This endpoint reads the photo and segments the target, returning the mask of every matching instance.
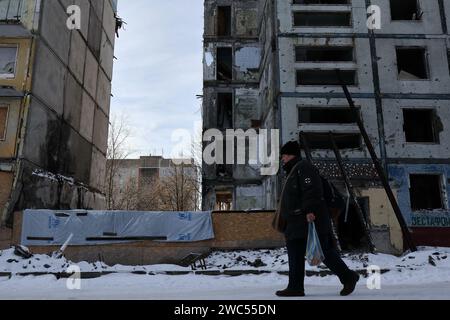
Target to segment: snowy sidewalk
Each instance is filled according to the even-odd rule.
[[[80,290],[67,290],[65,279],[57,280],[52,276],[32,277],[15,277],[9,280],[0,279],[0,299],[34,299],[43,300],[47,299],[66,300],[87,300],[98,299],[102,300],[117,299],[150,300],[275,300],[280,299],[274,295],[275,291],[285,287],[287,277],[275,274],[228,277],[221,276],[217,277],[188,275],[184,276],[166,276],[162,275],[150,276],[144,276],[124,274],[113,274],[96,279],[82,280]],[[382,277],[380,290],[367,290],[365,278],[361,280],[354,294],[348,297],[340,297],[338,293],[341,287],[335,277],[312,277],[306,279],[306,289],[307,297],[294,299],[308,300],[313,299],[327,300],[332,299],[346,300],[413,299],[450,299],[450,281],[433,283],[415,283],[413,277],[403,283],[390,284],[391,277]]]
[[[102,299],[197,300],[252,300],[257,299],[268,300],[277,299],[273,292],[286,287],[288,279],[286,275],[288,271],[286,249],[224,252],[214,252],[207,260],[207,271],[210,275],[193,274],[191,269],[173,265],[129,266],[108,266],[100,262],[93,263],[81,262],[76,264],[83,275],[103,275],[97,278],[81,280],[81,290],[69,290],[66,286],[68,279],[62,278],[58,280],[56,276],[66,272],[73,263],[64,258],[56,259],[46,255],[35,255],[29,259],[25,259],[15,254],[13,248],[0,252],[0,299]],[[450,299],[450,248],[440,248],[422,247],[419,251],[399,257],[383,254],[344,254],[344,259],[351,269],[363,272],[368,266],[376,265],[382,270],[391,270],[380,275],[381,290],[369,290],[366,283],[367,279],[362,277],[359,283],[355,294],[350,297],[343,298],[338,295],[341,285],[335,276],[310,276],[305,279],[307,295],[304,299]],[[307,266],[307,274],[323,274],[328,271],[324,266],[314,267]],[[51,274],[38,276],[19,276],[24,273]],[[231,276],[242,272],[252,272],[257,274]]]

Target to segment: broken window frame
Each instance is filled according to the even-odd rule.
[[[5,141],[7,136],[8,126],[9,115],[10,109],[10,105],[4,104],[0,104],[0,109],[6,109],[5,118],[3,134],[1,131],[0,134],[0,141]]]
[[[216,94],[216,104],[217,108],[216,113],[216,120],[217,128],[221,130],[224,129],[234,129],[234,119],[235,113],[234,115],[235,109],[235,96],[233,91],[218,91]],[[220,126],[219,119],[220,114],[219,109],[219,96],[221,95],[231,95],[231,123],[230,127],[228,127]]]
[[[235,77],[233,68],[234,64],[234,48],[231,46],[217,46],[216,49],[216,80],[219,81],[230,82],[234,80],[234,76]],[[226,49],[231,51],[231,66],[230,64],[231,70],[231,75],[230,79],[219,79],[219,49]]]
[[[307,45],[295,45],[294,47],[294,51],[295,63],[333,63],[337,62],[342,63],[350,63],[355,62],[356,59],[355,54],[355,49],[352,45],[332,46],[319,45],[319,46],[313,45],[315,46]],[[298,54],[297,50],[301,50],[301,49],[314,51],[318,51],[322,49],[325,51],[342,50],[351,50],[351,54],[352,56],[351,60],[336,60],[338,59],[332,60],[307,60],[309,59],[302,60],[298,59]]]
[[[361,115],[361,111],[359,106],[354,109],[350,109],[349,107],[341,106],[307,106],[297,105],[298,121],[299,125],[352,125],[356,125],[356,121]],[[352,122],[315,122],[311,121],[307,122],[302,119],[302,112],[307,111],[311,111],[309,110],[321,112],[326,112],[331,110],[333,112],[346,111],[344,112],[355,113],[352,115],[348,115],[348,117],[354,117],[355,120]]]
[[[418,0],[412,0],[410,1],[415,1],[416,5],[416,13],[418,16],[414,20],[412,16],[411,19],[394,19],[393,9],[392,2],[394,0],[389,0],[389,9],[391,22],[422,22],[422,17],[424,12],[421,10],[420,1]],[[404,1],[406,0],[402,0],[400,1]]]
[[[216,190],[215,193],[215,198],[214,211],[222,212],[231,211],[233,210],[233,190]],[[219,203],[217,195],[222,195],[229,196],[230,201],[226,202],[227,201],[220,201]]]
[[[431,73],[429,61],[428,56],[428,48],[425,46],[395,46],[395,54],[396,58],[395,62],[397,65],[397,80],[400,81],[430,81],[431,79]],[[399,59],[398,54],[399,49],[400,50],[422,50],[423,52],[424,66],[426,74],[426,78],[412,79],[401,79],[400,77],[400,73],[398,59]]]
[[[440,143],[440,135],[435,125],[434,121],[437,117],[437,110],[434,108],[420,108],[404,107],[400,109],[402,109],[403,125],[403,130],[405,142],[408,144],[414,144],[435,145],[439,145]],[[426,111],[431,113],[430,115],[431,127],[433,139],[433,141],[408,141],[406,127],[405,115],[405,111]]]
[[[343,5],[347,5],[351,4],[351,0],[334,0],[335,1],[341,1],[344,3],[333,3],[333,0],[297,0],[292,0],[292,4],[295,5],[331,5],[336,6]],[[308,2],[309,1],[311,3],[299,3],[295,1],[304,1]]]
[[[315,68],[297,68],[295,71],[295,79],[296,87],[327,87],[342,86],[340,85],[342,84],[337,81],[334,83],[326,84],[328,83],[320,83],[308,84],[300,83],[299,78],[299,74],[303,71],[312,72],[316,71],[317,72],[335,72],[335,70]],[[358,74],[357,70],[353,69],[340,69],[340,73],[344,83],[348,86],[351,87],[357,87],[358,85]],[[342,77],[345,72],[353,72],[354,76],[353,83],[347,82],[346,83],[346,78]]]
[[[292,11],[292,24],[293,28],[329,28],[348,29],[352,29],[354,26],[352,11],[310,11],[294,10],[296,11]],[[349,24],[343,25],[336,24],[330,25],[300,25],[296,24],[296,15],[299,14],[334,14],[347,14],[349,15],[348,20]]]
[[[363,140],[362,135],[358,132],[352,132],[340,131],[338,132],[333,132],[335,140],[339,150],[348,150],[359,151],[363,150]],[[329,151],[333,149],[331,139],[329,139],[329,131],[314,131],[302,130],[301,135],[306,138],[309,145],[309,149],[312,151]],[[350,147],[341,147],[342,145],[341,139],[346,135],[353,136],[358,138],[358,146]],[[311,136],[315,136],[322,136],[324,140],[330,144],[326,147],[317,147],[313,144],[316,142],[311,142]]]
[[[14,68],[14,72],[12,73],[1,73],[0,71],[0,79],[15,79],[16,77],[18,63],[19,49],[19,45],[17,44],[0,44],[0,51],[2,48],[6,48],[15,49]]]
[[[433,173],[431,172],[412,172],[408,174],[408,188],[411,211],[415,212],[419,212],[439,210],[447,210],[448,208],[447,191],[445,181],[445,174],[438,172]],[[417,203],[412,201],[412,195],[413,197],[411,178],[413,176],[433,176],[438,178],[437,182],[439,183],[439,196],[441,204],[441,208],[435,207],[437,208],[420,208],[414,205]],[[429,187],[429,185],[427,189],[431,187]]]
[[[221,38],[232,37],[234,33],[233,30],[233,7],[230,3],[229,5],[218,5],[217,8],[216,25],[216,36]],[[229,8],[230,12],[229,23],[229,34],[220,34],[219,31],[220,22],[219,19],[219,12],[220,8]]]

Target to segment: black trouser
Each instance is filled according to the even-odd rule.
[[[287,240],[287,247],[289,263],[289,282],[288,289],[304,291],[305,263],[305,257],[306,253],[307,239],[303,239]],[[343,285],[351,274],[350,270],[341,258],[334,246],[331,233],[324,235],[319,235],[321,245],[325,258],[323,262],[332,272],[338,276],[338,277]]]

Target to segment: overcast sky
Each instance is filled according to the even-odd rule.
[[[125,30],[120,30],[120,38],[116,39],[115,56],[119,59],[115,60],[112,90],[111,114],[118,116],[125,113],[131,128],[130,149],[136,151],[132,157],[152,154],[161,155],[163,148],[165,157],[169,157],[173,144],[171,140],[172,132],[178,128],[194,131],[194,123],[201,120],[201,102],[195,96],[202,93],[202,45],[203,23],[203,0],[118,0],[118,14],[126,21]]]

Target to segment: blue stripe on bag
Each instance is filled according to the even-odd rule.
[[[310,266],[317,266],[321,264],[324,260],[324,255],[321,247],[319,238],[317,233],[316,230],[314,222],[310,222],[309,224],[308,231],[308,235],[306,255],[307,260]]]

